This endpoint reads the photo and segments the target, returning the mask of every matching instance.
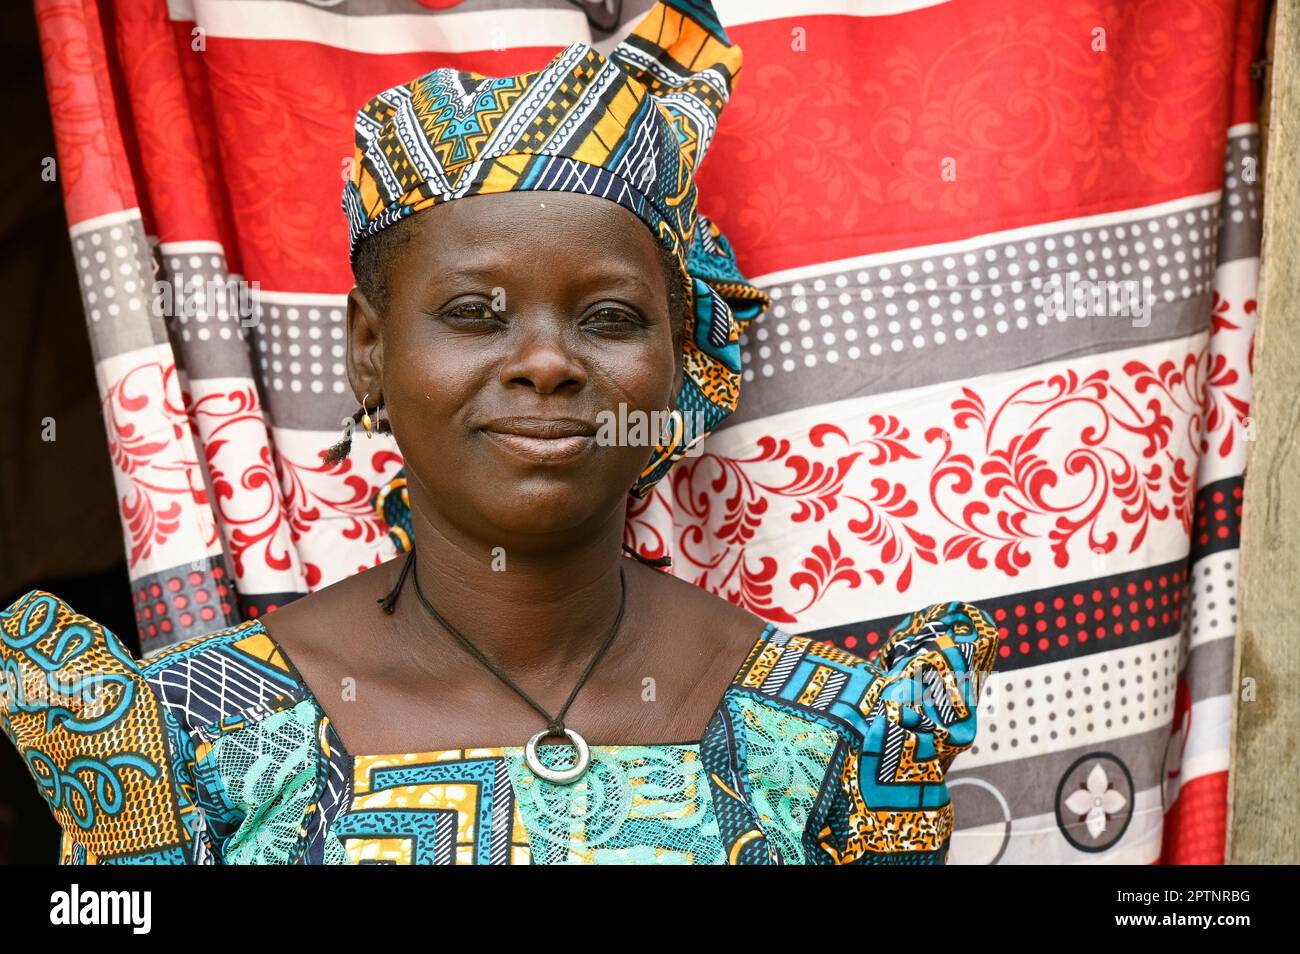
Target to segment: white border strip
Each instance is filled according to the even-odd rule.
[[[224,246],[219,242],[208,240],[191,240],[165,243],[159,243],[160,254],[166,255],[171,254],[181,255],[186,254],[216,254],[225,257]]]
[[[1229,747],[1233,722],[1232,704],[1233,696],[1229,694],[1206,698],[1193,703],[1191,709],[1191,728],[1181,762],[1179,790],[1195,779],[1230,769]]]
[[[169,17],[174,21],[196,23],[211,37],[252,40],[279,40],[312,42],[360,53],[375,54],[434,52],[450,53],[543,46],[565,46],[577,40],[591,41],[589,20],[576,8],[527,8],[364,15],[342,12],[338,3],[328,8],[289,0],[168,0]],[[873,17],[891,16],[940,5],[951,0],[719,0],[714,4],[721,23],[727,27],[759,22],[828,16]],[[635,17],[614,32],[621,37],[641,18]]]
[[[332,294],[278,291],[263,290],[252,292],[252,297],[259,301],[271,304],[294,306],[300,305],[334,307],[345,307],[348,299],[348,294]]]
[[[927,246],[914,246],[830,262],[824,262],[751,277],[751,282],[761,285],[770,285],[816,276],[922,258],[960,253],[996,245],[1069,232],[1143,220],[1214,204],[1220,200],[1221,190],[1216,190],[1158,204],[1083,217],[1056,220],[998,232],[985,233],[965,239]]]
[[[591,37],[589,22],[579,10],[528,9],[406,14],[348,15],[287,0],[193,0],[193,20],[211,37],[247,40],[271,40],[311,42],[360,53],[385,54],[433,52],[450,53],[542,46],[566,46],[575,40]]]
[[[769,20],[821,16],[879,17],[897,15],[944,4],[951,0],[714,0],[714,7],[724,27]]]
[[[131,222],[142,222],[141,212],[138,207],[132,207],[81,221],[69,226],[69,235],[74,238],[104,227]]]

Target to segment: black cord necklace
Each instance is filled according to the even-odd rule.
[[[443,617],[424,595],[419,582],[418,573],[414,573],[416,550],[411,547],[396,584],[389,594],[378,601],[386,613],[392,614],[394,604],[408,574],[413,574],[417,598],[433,619],[455,639],[462,647],[546,720],[546,726],[531,737],[525,746],[525,762],[534,775],[554,784],[567,785],[577,781],[588,769],[590,758],[589,748],[584,738],[564,724],[564,717],[583,686],[617,635],[626,609],[626,581],[624,571],[620,565],[620,602],[618,612],[607,634],[559,712],[553,717],[518,685],[509,675],[503,672],[472,643]],[[543,764],[537,756],[537,745],[545,737],[563,734],[576,749],[577,758],[573,766],[563,770],[553,769]]]

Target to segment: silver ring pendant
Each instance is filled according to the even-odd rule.
[[[569,785],[581,778],[589,766],[590,756],[588,745],[578,733],[566,727],[563,731],[577,752],[577,759],[574,765],[567,769],[554,769],[543,764],[538,757],[537,748],[539,742],[551,733],[549,729],[544,729],[536,733],[528,740],[525,750],[525,762],[534,775],[548,782],[559,785]]]

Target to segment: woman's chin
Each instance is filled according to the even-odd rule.
[[[513,484],[499,483],[491,499],[483,501],[483,515],[492,526],[513,534],[526,535],[562,534],[603,523],[610,513],[626,496],[626,492],[613,494],[594,491],[599,484],[551,475],[537,476]]]

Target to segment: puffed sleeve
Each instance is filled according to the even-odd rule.
[[[864,727],[857,747],[846,754],[839,773],[836,809],[832,810],[822,834],[821,846],[836,864],[943,864],[946,860],[955,817],[944,778],[954,758],[972,745],[976,735],[978,702],[986,677],[992,672],[997,655],[999,633],[986,614],[973,604],[955,601],[934,604],[908,615],[895,626],[869,669],[870,674],[857,706]]]
[[[34,589],[0,612],[0,730],[14,743],[63,831],[62,864],[165,864],[194,862],[199,840],[189,826],[196,822],[194,802],[183,783],[189,768],[178,754],[175,735],[158,700],[134,659],[110,631],[49,593]]]

